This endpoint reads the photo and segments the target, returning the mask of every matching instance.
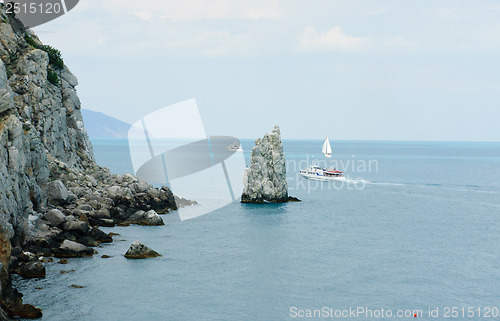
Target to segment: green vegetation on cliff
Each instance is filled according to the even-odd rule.
[[[26,34],[24,38],[27,43],[31,46],[37,49],[43,50],[48,54],[49,58],[49,64],[47,68],[47,79],[54,85],[59,85],[59,75],[53,70],[61,70],[64,66],[64,62],[61,55],[61,52],[57,49],[49,45],[40,45],[30,36]]]

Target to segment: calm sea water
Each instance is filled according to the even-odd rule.
[[[422,320],[448,320],[442,316],[448,307],[500,307],[500,143],[356,142],[333,142],[335,167],[345,167],[350,184],[315,183],[297,178],[297,169],[314,160],[324,160],[319,152],[322,141],[284,141],[291,194],[302,199],[302,203],[253,205],[231,204],[210,214],[182,222],[173,214],[163,216],[167,225],[159,227],[116,227],[103,230],[120,234],[114,243],[98,248],[99,254],[93,258],[72,259],[68,265],[47,264],[47,278],[40,280],[19,280],[16,285],[25,295],[25,301],[43,308],[45,320],[295,320],[293,311],[331,308],[340,310],[361,307],[376,310],[423,310]],[[117,173],[131,172],[126,140],[93,140],[97,161]],[[141,260],[126,260],[123,255],[133,240],[139,240],[164,255],[160,258]],[[360,320],[400,320],[406,318],[370,317],[359,315]],[[428,318],[428,308],[440,307],[439,318]],[[243,148],[249,151],[253,142],[242,141]],[[82,285],[83,289],[71,288],[72,284]],[[102,254],[110,255],[111,259],[101,259]],[[70,273],[61,274],[60,270],[74,270]]]

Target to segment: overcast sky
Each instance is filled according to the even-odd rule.
[[[100,111],[130,123],[162,107],[191,98],[196,98],[208,135],[230,135],[242,138],[257,138],[276,124],[280,125],[284,138],[323,139],[326,135],[333,139],[500,141],[500,1],[454,1],[292,0],[151,0],[142,2],[129,0],[80,0],[79,5],[63,17],[35,28],[41,40],[60,49],[67,65],[79,79],[78,91],[84,108]]]

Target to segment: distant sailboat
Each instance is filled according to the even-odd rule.
[[[322,153],[327,157],[331,157],[332,150],[330,144],[328,137],[326,137],[323,144],[322,149]]]
[[[226,150],[231,151],[243,151],[243,150],[241,146],[239,141],[237,140],[235,141],[231,145],[227,146]]]

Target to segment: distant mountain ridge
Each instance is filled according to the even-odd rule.
[[[131,125],[106,114],[86,109],[81,110],[88,136],[91,138],[124,138],[128,137],[128,132],[131,126]]]

